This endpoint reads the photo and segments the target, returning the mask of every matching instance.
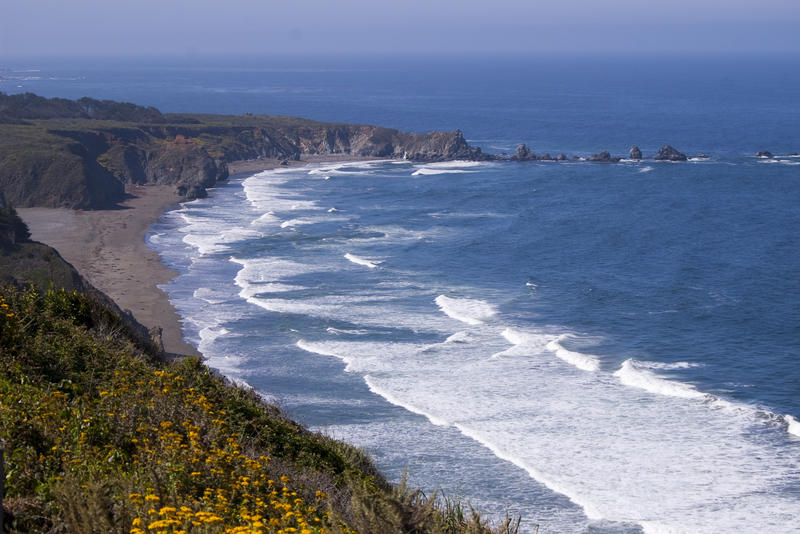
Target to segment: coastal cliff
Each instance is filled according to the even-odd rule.
[[[460,131],[417,134],[376,126],[325,123],[290,117],[163,114],[154,108],[85,98],[80,100],[48,99],[31,94],[7,95],[0,93],[0,185],[9,204],[20,207],[65,207],[75,209],[94,209],[112,206],[123,199],[127,184],[157,184],[174,185],[181,196],[188,199],[205,196],[207,188],[228,177],[228,162],[267,158],[299,160],[302,154],[400,158],[426,162],[459,159],[490,159],[478,149],[469,145]]]

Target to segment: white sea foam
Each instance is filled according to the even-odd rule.
[[[430,163],[425,164],[424,167],[429,168],[470,168],[485,167],[492,164],[486,162],[466,160],[452,160],[450,161],[446,161]]]
[[[654,167],[650,166],[646,166],[641,168],[637,171],[640,173],[646,173],[651,171],[654,170]]]
[[[434,168],[423,167],[414,171],[410,176],[430,175],[451,174],[457,174],[472,173],[477,172],[461,169],[456,169]]]
[[[796,420],[793,416],[789,415],[784,415],[783,417],[787,425],[787,431],[792,435],[800,437],[800,421]]]
[[[354,293],[345,295],[332,295],[309,298],[275,298],[268,295],[253,295],[246,299],[249,302],[271,312],[286,314],[294,314],[345,322],[363,327],[390,328],[404,327],[418,331],[432,331],[445,326],[440,322],[431,319],[423,314],[408,313],[394,314],[376,313],[376,306],[391,306],[390,302],[394,297],[387,295]],[[258,286],[251,291],[258,294]]]
[[[345,253],[344,258],[353,263],[367,267],[371,269],[377,268],[381,262],[373,261],[359,257],[350,253]]]
[[[239,296],[249,301],[256,295],[266,293],[281,292],[304,289],[304,286],[283,281],[284,278],[289,278],[293,276],[310,272],[313,268],[298,262],[277,258],[242,259],[232,257],[228,260],[243,267],[239,270],[234,279],[235,284],[241,288]]]
[[[325,175],[327,180],[332,175],[365,175],[372,174],[370,168],[379,161],[366,161],[364,162],[346,162],[314,168],[308,171],[308,175]]]
[[[411,402],[402,400],[389,391],[377,385],[372,377],[365,375],[364,380],[370,391],[382,397],[392,404],[399,406],[411,412],[425,417],[433,424],[437,426],[449,426],[450,424],[447,420],[436,416],[418,407]]]
[[[674,362],[670,363],[660,362],[654,362],[637,360],[636,365],[642,368],[662,370],[673,370],[695,368],[705,366],[701,363],[687,362]]]
[[[542,471],[534,467],[520,457],[510,454],[496,444],[492,436],[487,436],[463,424],[456,423],[455,426],[460,432],[490,449],[496,456],[528,472],[534,478],[552,490],[566,496],[572,501],[583,509],[589,519],[596,520],[601,519],[605,516],[586,498],[581,496],[579,490],[570,487],[562,481],[555,480]]]
[[[548,343],[555,337],[542,334],[526,332],[512,328],[505,328],[500,334],[510,343],[517,346],[522,345],[541,350],[547,349]]]
[[[596,356],[573,351],[567,349],[560,343],[570,337],[567,335],[561,335],[556,339],[548,342],[546,346],[548,350],[554,353],[557,357],[570,364],[584,371],[597,371],[599,368],[599,361]]]
[[[302,225],[307,225],[314,224],[315,220],[305,219],[300,218],[298,219],[292,219],[284,221],[280,224],[280,228],[291,228]]]
[[[356,329],[342,329],[331,327],[326,328],[326,330],[329,333],[336,335],[366,335],[370,333],[370,330]]]
[[[251,222],[251,226],[265,226],[270,225],[277,224],[280,220],[273,211],[268,211],[260,216],[256,219]]]
[[[296,342],[296,346],[305,351],[318,354],[325,356],[329,356],[338,358],[345,362],[346,366],[345,370],[349,372],[353,370],[350,367],[351,359],[336,352],[331,348],[320,343],[312,343],[301,339]]]
[[[242,183],[243,190],[249,203],[261,213],[303,210],[321,210],[316,201],[300,197],[301,193],[288,190],[283,186],[291,177],[290,173],[275,171],[269,171],[257,174],[246,179]]]
[[[335,357],[346,363],[346,372],[378,372],[390,368],[392,364],[406,359],[409,355],[419,352],[422,347],[414,344],[361,341],[309,341],[301,339],[295,343],[298,347],[305,351],[327,356]]]
[[[618,377],[623,384],[645,390],[656,394],[683,398],[688,399],[699,399],[706,398],[707,395],[698,391],[691,385],[663,378],[652,372],[645,369],[640,368],[635,360],[629,359],[624,361],[620,369],[614,372],[614,376]]]
[[[508,357],[520,357],[540,355],[546,350],[546,344],[556,336],[527,332],[512,328],[506,328],[501,332],[501,336],[507,341],[512,344],[512,347],[492,354],[489,360],[495,360]]]
[[[800,165],[800,162],[787,159],[781,159],[775,158],[773,159],[761,159],[758,163],[773,164],[792,165],[792,166],[796,165]]]
[[[210,349],[218,338],[219,338],[231,333],[228,329],[218,325],[216,326],[209,326],[201,329],[199,333],[200,341],[197,348],[200,353],[207,356],[211,355]]]
[[[229,330],[221,326],[217,326],[215,327],[207,327],[203,328],[200,332],[200,336],[202,340],[211,343],[220,337],[230,333]]]
[[[455,161],[450,161],[430,163],[418,166],[411,176],[447,174],[472,173],[477,172],[476,168],[488,165],[486,162],[466,161],[457,160]]]
[[[496,309],[491,305],[483,300],[459,298],[453,298],[443,295],[439,295],[434,301],[446,315],[454,319],[473,325],[481,324],[496,315]]]
[[[445,339],[444,343],[469,343],[473,339],[469,332],[464,331],[460,331],[453,334],[449,336]]]
[[[263,234],[257,231],[247,228],[236,227],[228,230],[224,230],[220,231],[219,227],[207,228],[196,224],[188,226],[186,235],[183,238],[183,242],[197,249],[200,254],[211,254],[224,251],[229,250],[231,244],[237,243],[245,240],[261,238]]]
[[[215,289],[204,287],[200,287],[193,292],[193,296],[206,302],[212,304],[217,304],[227,301],[227,296],[223,293],[213,290]]]

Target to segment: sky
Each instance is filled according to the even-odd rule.
[[[569,54],[734,53],[800,53],[800,0],[426,0],[194,0],[139,0],[120,2],[113,0],[1,0],[0,5],[0,57],[101,55],[105,56],[142,55],[198,56],[223,54],[270,55],[323,55],[352,54],[375,55],[525,54],[540,55]]]

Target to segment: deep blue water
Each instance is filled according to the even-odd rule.
[[[49,96],[113,98],[154,105],[165,111],[287,114],[323,120],[380,124],[416,131],[463,129],[467,138],[491,152],[509,151],[522,140],[539,152],[585,155],[605,149],[622,155],[635,143],[648,155],[667,142],[690,155],[705,152],[712,159],[685,163],[625,162],[616,165],[511,163],[424,165],[401,162],[334,164],[236,177],[213,191],[211,197],[170,212],[153,229],[149,243],[182,274],[165,287],[185,321],[185,333],[217,368],[279,400],[291,414],[310,425],[369,448],[386,474],[397,480],[407,466],[413,483],[461,495],[497,516],[506,507],[523,515],[525,531],[566,532],[722,532],[757,525],[775,533],[800,530],[800,431],[788,416],[800,417],[800,248],[800,158],[788,156],[800,150],[800,62],[796,59],[618,58],[605,60],[423,61],[226,61],[186,63],[40,64],[38,73],[7,71],[0,91],[30,91]],[[751,157],[765,148],[779,156],[770,160]]]

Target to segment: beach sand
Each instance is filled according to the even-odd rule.
[[[161,326],[165,350],[169,353],[198,355],[196,349],[182,341],[182,332],[179,315],[169,301],[167,294],[158,288],[179,273],[164,266],[156,252],[147,247],[144,239],[149,228],[165,210],[176,205],[180,199],[175,193],[175,186],[130,186],[126,190],[129,196],[117,209],[89,211],[79,211],[62,208],[21,208],[16,211],[31,229],[32,239],[52,246],[92,284],[110,297],[123,309],[130,310],[139,322],[148,327]]]
[[[167,353],[198,355],[197,350],[183,340],[181,319],[165,292],[157,287],[166,283],[179,273],[164,266],[157,254],[146,245],[145,237],[150,226],[155,223],[165,210],[177,205],[180,199],[175,193],[175,186],[148,185],[126,187],[129,198],[114,209],[87,211],[79,211],[62,208],[18,208],[17,212],[30,228],[32,239],[53,247],[91,283],[110,297],[123,309],[130,310],[138,321],[149,328],[156,326],[161,327],[164,346]],[[329,156],[306,156],[300,161],[289,161],[283,166],[281,160],[268,159],[234,162],[229,165],[231,174],[252,173],[284,166],[296,166],[314,163],[375,159],[333,155]]]

